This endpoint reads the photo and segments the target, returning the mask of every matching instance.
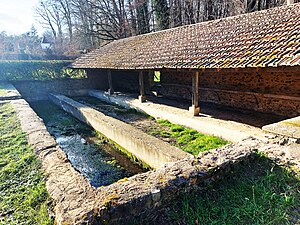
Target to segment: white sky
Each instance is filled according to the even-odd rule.
[[[5,31],[9,34],[21,34],[30,31],[32,25],[35,26],[39,33],[41,33],[41,27],[34,16],[34,7],[38,6],[40,0],[0,0],[0,32]]]

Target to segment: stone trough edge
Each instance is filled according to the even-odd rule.
[[[41,119],[36,114],[24,99],[12,101],[11,102],[15,110],[20,121],[22,130],[28,134],[28,141],[34,149],[42,164],[42,168],[46,174],[46,187],[50,196],[54,201],[54,209],[56,217],[55,220],[57,224],[76,224],[76,221],[81,221],[88,211],[94,207],[96,190],[90,184],[88,180],[75,170],[69,162],[66,155],[63,151],[57,144],[53,137],[50,135]]]

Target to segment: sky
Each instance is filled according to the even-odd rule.
[[[0,32],[5,31],[9,34],[14,34],[18,35],[30,31],[33,24],[40,33],[42,28],[39,23],[36,19],[34,15],[34,7],[38,6],[40,0],[0,0]]]

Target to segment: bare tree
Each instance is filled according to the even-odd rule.
[[[41,23],[50,29],[54,37],[58,43],[69,41],[68,48],[83,49],[90,49],[98,47],[106,42],[139,34],[142,34],[157,30],[165,29],[204,21],[217,19],[244,13],[260,10],[277,6],[284,4],[286,0],[41,0],[39,7],[37,7],[36,12],[40,19]]]
[[[60,7],[59,8],[63,16],[64,23],[68,26],[67,27],[70,43],[72,43],[73,37],[73,11],[72,6],[70,2],[71,1],[65,0],[55,0]]]

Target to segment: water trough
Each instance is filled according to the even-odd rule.
[[[50,94],[50,98],[53,102],[61,107],[66,111],[81,121],[86,123],[120,146],[134,155],[139,159],[153,168],[159,168],[168,163],[177,161],[186,158],[192,157],[191,155],[154,137],[147,134],[121,121],[105,115],[102,113],[92,108],[77,102],[65,96],[57,94]]]
[[[130,160],[127,156],[119,151],[105,139],[100,137],[88,126],[79,121],[55,105],[48,101],[39,101],[30,103],[33,108],[43,120],[50,134],[53,135],[56,141],[66,154],[73,167],[88,179],[93,187],[97,187],[109,185],[125,177],[129,177],[138,173],[146,172],[146,169],[141,168],[140,166]]]
[[[172,205],[180,193],[192,190],[204,190],[211,182],[215,182],[230,172],[232,168],[241,163],[248,163],[256,149],[261,149],[264,144],[259,141],[252,138],[244,141],[238,144],[229,145],[203,153],[195,157],[189,157],[148,172],[135,175],[129,178],[121,180],[110,185],[98,188],[92,187],[86,178],[85,178],[72,167],[66,156],[46,129],[43,123],[37,116],[24,99],[11,101],[14,107],[20,120],[22,128],[28,135],[28,140],[35,150],[41,161],[44,170],[47,175],[46,183],[49,194],[54,203],[55,217],[55,221],[56,225],[79,224],[163,224],[152,219],[159,217],[160,210],[167,205]],[[91,110],[85,110],[88,108],[81,104],[81,107],[72,112],[84,121]],[[66,104],[63,104],[65,109],[72,110],[74,106],[68,100]],[[280,151],[284,148],[280,145]]]

